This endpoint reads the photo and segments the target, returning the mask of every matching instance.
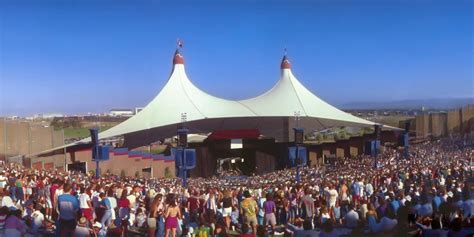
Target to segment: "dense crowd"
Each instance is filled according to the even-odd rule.
[[[107,174],[98,179],[86,174],[28,169],[13,165],[5,165],[0,174],[1,207],[0,212],[0,236],[130,236],[139,235],[158,236],[195,236],[199,237],[236,235],[245,236],[359,236],[372,235],[395,236],[472,236],[474,232],[474,190],[470,162],[473,155],[474,137],[452,137],[411,146],[408,158],[397,148],[386,148],[378,157],[376,163],[373,157],[361,156],[340,160],[336,163],[317,168],[301,168],[301,183],[295,183],[295,169],[287,169],[258,176],[236,177],[190,178],[188,188],[182,188],[180,179],[126,178]]]

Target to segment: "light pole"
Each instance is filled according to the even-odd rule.
[[[301,179],[300,174],[300,163],[302,163],[298,160],[300,159],[298,155],[299,151],[299,144],[302,143],[302,134],[303,130],[299,128],[298,127],[298,122],[300,118],[300,111],[295,111],[294,114],[295,123],[294,132],[294,137],[295,149],[296,155],[295,153],[296,172],[296,182],[299,183],[300,183]]]
[[[63,148],[64,156],[65,170],[67,167],[67,151],[66,147]],[[62,130],[62,144],[60,144],[64,146],[65,144],[65,136],[64,127]]]
[[[186,169],[184,165],[186,160],[185,157],[185,150],[187,146],[187,137],[188,131],[185,127],[185,124],[187,120],[187,113],[185,112],[181,114],[182,129],[178,130],[178,145],[181,150],[182,153],[181,158],[180,167],[178,167],[179,171],[181,171],[182,177],[182,185],[183,187],[187,187],[187,174]]]
[[[377,166],[378,150],[378,149],[380,145],[380,133],[381,125],[377,124],[374,125],[375,140],[373,145],[374,151],[374,167],[376,170]]]
[[[91,137],[91,141],[93,145],[92,149],[95,151],[95,156],[93,152],[93,159],[95,159],[96,165],[96,175],[95,173],[96,179],[98,179],[100,178],[99,161],[99,142],[98,133],[99,129],[97,128],[91,128],[93,129],[89,129]]]

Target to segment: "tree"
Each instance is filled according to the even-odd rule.
[[[360,134],[362,137],[364,134],[368,134],[373,133],[373,128],[367,127],[363,127],[362,129],[361,127]]]
[[[135,173],[135,178],[138,178],[140,174],[139,170],[138,172],[137,170]]]
[[[324,141],[328,139],[328,136],[325,132],[322,136],[322,140]]]
[[[345,130],[341,130],[337,132],[334,136],[335,140],[343,140],[348,138],[349,137],[346,131]]]
[[[320,133],[319,132],[316,136],[316,141],[318,142],[322,142],[323,140],[323,135]]]

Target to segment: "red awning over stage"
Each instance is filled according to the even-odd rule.
[[[207,139],[212,140],[219,140],[240,139],[257,139],[260,135],[260,131],[257,129],[242,129],[240,130],[224,130],[216,131],[212,133],[208,137]]]

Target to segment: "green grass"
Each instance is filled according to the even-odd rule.
[[[85,128],[65,128],[64,131],[64,135],[66,139],[69,138],[81,138],[89,136],[89,129]]]
[[[151,154],[160,154],[162,153],[166,150],[166,146],[161,146],[163,147],[160,147],[156,149],[151,150]]]
[[[64,135],[66,139],[73,138],[84,138],[90,136],[89,128],[65,128],[64,131]],[[111,127],[101,127],[101,131],[104,131],[110,128]]]

